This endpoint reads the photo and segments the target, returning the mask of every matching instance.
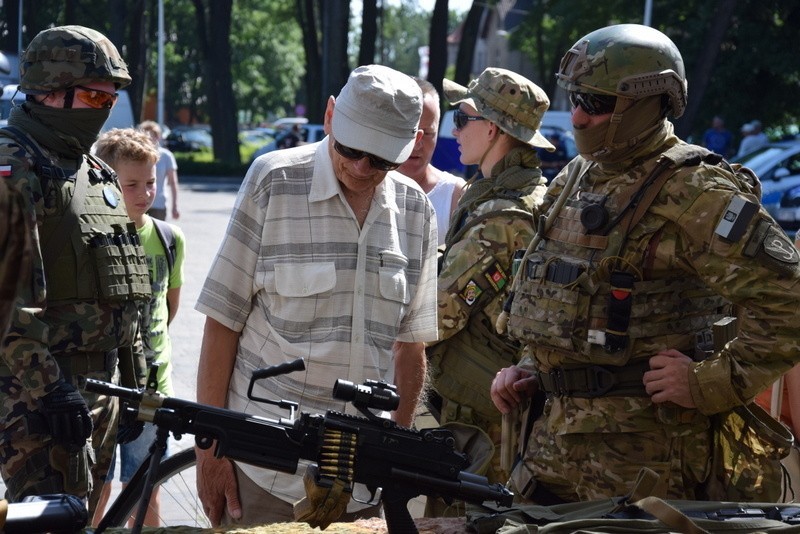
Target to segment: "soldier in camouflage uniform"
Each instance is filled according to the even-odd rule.
[[[798,339],[800,292],[797,249],[759,203],[757,179],[749,183],[716,155],[677,139],[667,115],[682,116],[688,98],[682,55],[668,37],[649,27],[627,24],[598,29],[579,40],[563,57],[557,79],[570,94],[575,139],[580,154],[554,180],[543,205],[548,217],[543,234],[536,236],[520,268],[508,324],[510,334],[526,345],[523,361],[499,372],[490,391],[497,408],[506,414],[537,389],[547,394],[543,415],[534,422],[521,461],[511,476],[516,493],[540,504],[597,499],[628,494],[642,466],[659,474],[658,494],[676,499],[704,499],[711,461],[710,418],[749,401],[799,360]],[[697,336],[729,311],[729,302],[738,306],[739,336],[711,354],[695,354]],[[765,476],[752,482],[752,499],[774,502],[781,487]]]
[[[506,299],[514,252],[526,247],[532,236],[538,210],[546,189],[537,152],[533,147],[554,148],[538,131],[543,116],[549,105],[549,100],[543,90],[522,76],[504,69],[488,68],[466,88],[444,79],[444,93],[451,104],[458,105],[455,134],[460,147],[462,164],[479,166],[482,176],[470,183],[454,211],[447,235],[438,281],[439,342],[427,349],[431,364],[432,384],[442,399],[440,423],[461,422],[487,433],[495,444],[500,442],[500,416],[489,396],[491,381],[498,369],[518,361],[519,345],[496,333],[493,326]],[[499,467],[499,448],[491,464],[483,467],[492,482],[507,482],[507,475]]]
[[[109,466],[117,431],[117,404],[115,399],[87,393],[83,397],[77,389],[84,376],[109,381],[123,373],[124,384],[140,384],[144,369],[138,326],[137,302],[150,297],[148,270],[133,224],[127,216],[115,174],[89,152],[116,100],[116,90],[131,83],[127,68],[113,44],[103,34],[77,25],[46,29],[34,38],[20,59],[21,90],[27,95],[25,103],[11,111],[7,128],[0,131],[0,168],[6,169],[5,183],[24,196],[26,216],[36,224],[31,236],[33,247],[33,281],[19,293],[7,335],[0,349],[0,467],[10,500],[17,501],[28,495],[66,492],[88,498],[91,513]]]

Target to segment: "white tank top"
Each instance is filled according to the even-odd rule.
[[[438,230],[438,245],[444,244],[446,235],[449,227],[453,191],[455,187],[462,187],[465,182],[464,179],[445,171],[441,171],[441,177],[434,187],[427,195],[431,202],[436,213]]]

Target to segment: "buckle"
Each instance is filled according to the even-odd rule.
[[[589,398],[596,398],[604,395],[609,391],[617,384],[617,380],[614,374],[609,370],[603,367],[594,365],[585,368],[587,385],[586,396]]]

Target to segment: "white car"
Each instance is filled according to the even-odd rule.
[[[762,204],[772,216],[777,218],[782,198],[787,191],[800,185],[800,139],[795,139],[770,143],[742,157],[738,162],[753,170],[759,178],[762,186]]]

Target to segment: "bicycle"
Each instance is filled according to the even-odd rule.
[[[449,430],[438,428],[416,430],[403,427],[376,415],[370,410],[389,411],[396,409],[400,401],[394,385],[368,380],[362,386],[338,379],[333,388],[333,398],[350,402],[362,415],[352,415],[331,411],[321,414],[300,413],[296,402],[258,397],[252,393],[257,380],[305,369],[303,359],[254,371],[247,393],[249,400],[275,405],[289,412],[289,417],[275,420],[161,395],[156,390],[156,367],[151,368],[145,390],[129,389],[87,378],[84,390],[120,397],[123,405],[121,417],[131,417],[157,425],[157,436],[146,460],[107,511],[95,532],[99,534],[113,526],[124,526],[135,509],[137,515],[131,532],[138,534],[154,487],[172,479],[195,464],[194,449],[188,449],[167,458],[163,457],[170,432],[178,440],[185,434],[194,434],[196,447],[207,449],[215,445],[215,455],[286,473],[296,473],[300,459],[315,463],[319,467],[315,480],[318,486],[326,489],[338,479],[350,487],[355,483],[363,483],[371,492],[370,504],[383,503],[389,532],[418,532],[407,508],[409,500],[422,494],[479,503],[491,500],[502,506],[512,506],[513,494],[501,484],[490,484],[486,478],[464,471],[469,462],[467,456],[455,449],[455,439]]]

